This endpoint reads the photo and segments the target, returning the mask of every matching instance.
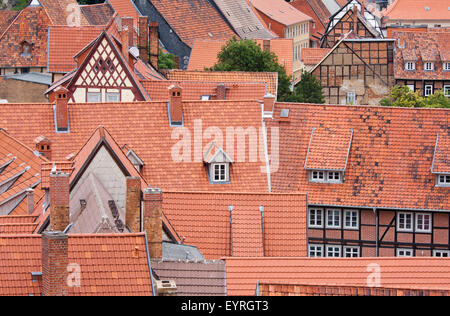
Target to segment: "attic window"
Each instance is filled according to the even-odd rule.
[[[24,41],[24,43],[23,41],[21,45],[22,51],[21,56],[23,57],[27,57],[31,55],[31,44],[27,43],[29,42]]]
[[[230,179],[230,166],[233,162],[229,155],[225,153],[223,149],[217,146],[213,143],[208,150],[205,155],[203,161],[206,166],[208,170],[209,180],[211,184],[222,184],[229,183]]]
[[[434,64],[431,62],[426,62],[424,66],[424,69],[427,71],[433,71],[434,69]]]
[[[444,71],[450,71],[450,62],[445,62],[443,66]]]
[[[405,65],[405,70],[411,71],[415,70],[415,63],[413,62],[406,62]]]
[[[288,109],[281,109],[280,116],[282,118],[288,118],[289,116],[289,114],[290,110]]]
[[[342,172],[338,171],[331,171],[317,170],[313,170],[309,172],[309,178],[310,182],[327,183],[341,183],[343,178]]]
[[[440,174],[441,175],[437,175],[437,185],[443,187],[450,187],[450,175]]]
[[[224,182],[228,181],[229,177],[228,172],[228,164],[226,163],[213,163],[212,165],[211,163],[211,168],[210,172],[213,182]]]

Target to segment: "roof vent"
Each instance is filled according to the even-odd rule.
[[[208,35],[212,38],[213,38],[213,34],[210,32],[208,32]]]
[[[430,7],[426,6],[428,7],[425,7],[425,9],[426,11],[430,11]]]
[[[289,116],[289,114],[290,110],[288,109],[281,109],[280,116],[280,118],[288,118]]]

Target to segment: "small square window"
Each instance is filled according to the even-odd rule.
[[[225,182],[228,180],[227,171],[227,164],[223,163],[216,163],[212,165],[213,177],[212,177],[214,182]]]
[[[210,100],[210,96],[208,95],[202,95],[201,98],[202,101]]]
[[[344,213],[344,228],[347,229],[358,229],[359,220],[359,215],[358,211],[354,210],[345,210]]]
[[[412,257],[413,255],[413,250],[411,249],[398,248],[397,251],[397,257]]]
[[[415,85],[413,84],[409,84],[411,85],[407,85],[407,86],[411,91],[415,91]]]
[[[326,248],[326,257],[341,257],[341,246],[335,245],[327,245]]]
[[[341,214],[340,210],[332,209],[328,209],[327,212],[327,218],[326,227],[329,228],[340,228],[341,226],[341,217],[340,219]]]
[[[323,181],[325,178],[325,172],[321,171],[312,171],[311,174],[311,180],[316,181]]]
[[[431,62],[426,62],[424,65],[424,69],[427,71],[432,71],[434,68],[434,64]]]
[[[450,85],[445,85],[443,89],[443,92],[446,97],[450,97]]]
[[[416,216],[416,231],[419,232],[431,232],[432,220],[432,216],[431,214],[423,213],[417,213]]]
[[[309,211],[309,227],[312,228],[322,228],[323,226],[323,210],[321,209],[310,208]]]
[[[341,173],[339,172],[328,172],[328,176],[327,178],[329,182],[340,182],[341,178]]]
[[[101,102],[101,93],[99,92],[88,92],[87,95],[87,102],[90,103],[94,102],[97,103]]]
[[[429,96],[433,94],[433,85],[425,85],[424,91],[424,95],[427,96]]]
[[[412,213],[399,212],[397,215],[397,230],[400,231],[407,232],[411,232],[413,229],[412,223],[413,217]]]
[[[442,257],[446,258],[450,257],[450,250],[434,250],[433,252],[433,256],[436,257]]]
[[[120,93],[115,93],[107,92],[106,95],[106,102],[120,102]]]
[[[344,252],[344,257],[348,258],[359,257],[360,257],[360,248],[356,246],[346,246],[343,248]]]
[[[323,245],[315,244],[310,244],[308,247],[308,256],[311,257],[323,257]]]
[[[410,71],[415,70],[415,63],[413,62],[406,62],[405,65],[405,70],[409,70]]]

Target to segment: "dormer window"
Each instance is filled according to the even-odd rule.
[[[443,66],[443,70],[446,71],[450,71],[450,62],[444,62]]]
[[[437,175],[437,185],[439,186],[446,187],[450,187],[450,174],[446,175],[447,174],[439,174],[441,175]]]
[[[434,63],[432,62],[425,62],[424,67],[425,71],[433,71],[434,69]]]
[[[309,177],[310,182],[331,183],[341,183],[342,181],[343,175],[342,177],[342,172],[338,171],[331,171],[317,170],[313,170],[309,172],[310,176]]]
[[[450,164],[448,158],[449,151],[450,147],[450,137],[445,133],[441,135],[439,133],[436,138],[436,143],[433,158],[431,169],[431,173],[435,176],[436,180],[435,185],[438,187],[445,187],[450,188]]]
[[[133,164],[137,171],[140,172],[141,172],[144,165],[144,163],[140,157],[131,149],[130,148],[126,154],[126,155]]]
[[[229,156],[223,149],[212,143],[205,155],[203,161],[207,168],[207,170],[210,184],[224,184],[230,182],[230,167],[233,162]]]
[[[22,49],[21,56],[23,57],[27,57],[31,56],[31,44],[26,41],[23,41],[21,44],[21,51]]]
[[[405,65],[405,70],[411,71],[415,70],[415,63],[413,62],[406,62]]]

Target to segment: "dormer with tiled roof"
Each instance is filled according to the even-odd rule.
[[[232,159],[223,149],[213,142],[208,149],[205,154],[203,158],[203,162],[206,166],[209,178],[210,183],[217,184],[225,184],[231,182],[230,175],[230,167],[234,162]]]
[[[434,152],[433,161],[431,169],[431,172],[436,175],[436,186],[450,187],[450,136],[445,134],[441,134],[436,136],[436,144]]]

